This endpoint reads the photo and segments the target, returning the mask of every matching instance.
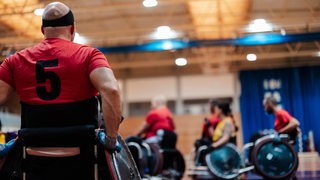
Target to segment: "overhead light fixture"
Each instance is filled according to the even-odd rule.
[[[175,60],[175,64],[178,66],[183,66],[187,65],[187,59],[185,58],[178,58]]]
[[[169,39],[176,38],[178,35],[178,33],[177,33],[168,26],[160,26],[156,28],[156,32],[155,30],[151,35],[151,38],[154,39]]]
[[[170,50],[174,47],[173,46],[172,42],[168,41],[166,41],[162,43],[162,48],[165,50]]]
[[[255,54],[247,54],[247,60],[250,61],[256,61],[257,57]]]
[[[144,0],[143,2],[143,6],[146,7],[150,8],[148,7],[154,7],[158,5],[158,4],[157,0]]]
[[[281,35],[285,36],[286,34],[286,30],[283,28],[281,28],[280,31]]]
[[[34,10],[34,14],[37,16],[42,16],[44,11],[44,9],[43,8],[39,8]]]
[[[247,28],[247,32],[264,32],[271,31],[273,30],[272,25],[267,23],[265,19],[256,19],[252,21],[253,22],[249,24]]]

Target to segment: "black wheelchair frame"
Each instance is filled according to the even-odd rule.
[[[69,158],[69,157],[73,158],[79,155],[81,158],[79,163],[88,164],[84,169],[90,171],[87,173],[83,173],[75,170],[73,173],[80,173],[84,174],[77,179],[81,180],[99,180],[108,179],[117,180],[126,179],[137,180],[141,179],[139,172],[128,148],[125,142],[119,134],[117,137],[118,144],[121,148],[121,150],[112,152],[106,150],[100,142],[99,138],[99,134],[105,131],[101,129],[97,129],[92,125],[80,126],[76,126],[57,128],[26,128],[19,130],[14,146],[6,155],[0,158],[1,165],[0,170],[0,179],[8,179],[26,180],[30,179],[34,180],[30,175],[34,170],[29,167],[34,159],[39,160],[47,160],[51,162],[59,161],[62,157]],[[45,180],[50,179],[69,180],[71,177],[66,177],[63,173],[53,170],[51,176],[46,176]],[[70,152],[71,154],[59,152],[59,148],[73,149],[80,147],[80,154],[74,153],[74,151]],[[58,149],[58,154],[49,154],[53,152],[42,149]],[[81,157],[81,153],[85,153],[84,157]],[[68,172],[67,168],[64,172]]]

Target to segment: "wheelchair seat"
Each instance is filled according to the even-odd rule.
[[[174,149],[176,148],[177,138],[177,134],[175,132],[169,131],[162,129],[161,129],[157,131],[157,135],[159,140],[159,143],[158,143],[161,149]]]

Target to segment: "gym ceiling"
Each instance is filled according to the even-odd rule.
[[[145,7],[142,0],[60,0],[70,6],[75,16],[77,30],[84,43],[98,48],[104,52],[117,76],[122,77],[138,77],[195,74],[209,74],[231,72],[237,72],[241,70],[320,65],[320,0],[157,0],[157,5],[153,7]],[[43,37],[40,30],[41,22],[41,16],[35,15],[34,11],[53,1],[43,0],[0,0],[0,43],[1,61],[10,53],[33,45],[41,41]],[[180,57],[187,58],[188,65],[179,67],[175,65],[175,59]],[[257,60],[252,62],[247,60],[247,54],[256,54]],[[155,33],[165,31],[164,36]]]

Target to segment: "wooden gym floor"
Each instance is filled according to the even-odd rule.
[[[298,180],[320,180],[320,158],[318,153],[299,153],[299,165],[298,170],[296,174]],[[260,180],[263,178],[253,173],[248,173],[247,177],[242,179],[255,180]],[[190,180],[193,178],[191,178],[186,175],[188,173],[185,173],[183,180]],[[186,170],[188,169],[188,166],[190,166],[190,163],[185,164],[187,165]],[[188,161],[187,159],[186,162]]]

